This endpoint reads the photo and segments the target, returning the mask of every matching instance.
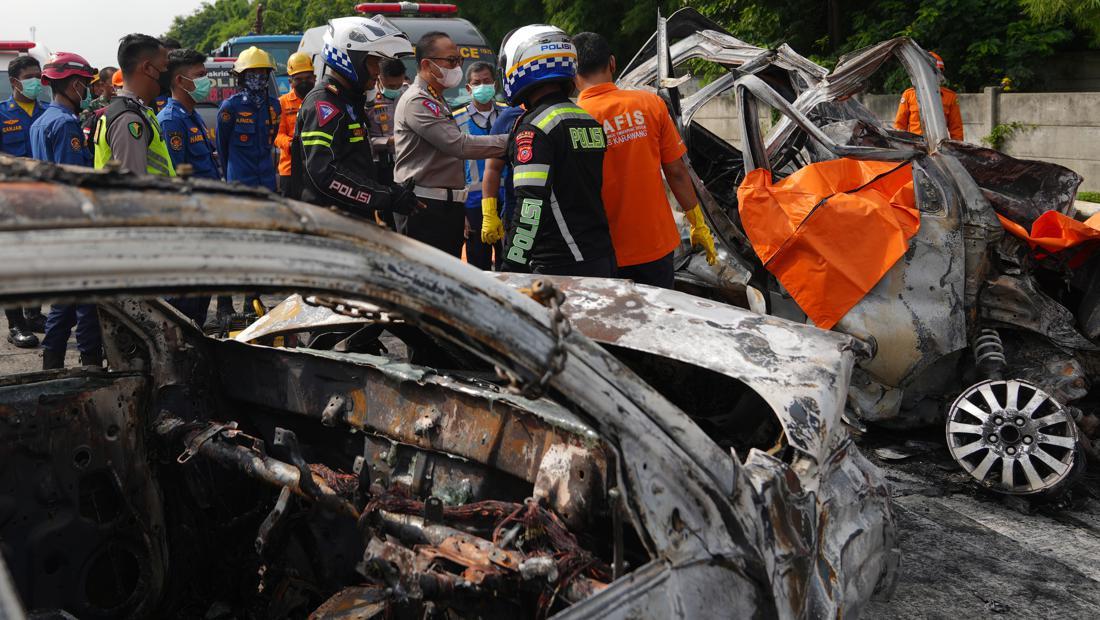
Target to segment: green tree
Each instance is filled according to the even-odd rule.
[[[1055,23],[1066,21],[1073,23],[1077,28],[1090,34],[1092,45],[1100,45],[1100,0],[1021,0],[1022,4],[1030,15],[1045,23]]]

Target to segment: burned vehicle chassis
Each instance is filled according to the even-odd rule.
[[[789,618],[855,615],[873,593],[890,591],[898,559],[889,496],[882,474],[860,455],[840,422],[856,347],[851,339],[728,307],[725,330],[780,329],[793,350],[804,336],[818,343],[813,367],[821,386],[771,413],[799,432],[738,453],[727,450],[633,371],[551,310],[560,299],[551,283],[527,296],[425,246],[332,212],[254,191],[195,180],[142,178],[3,159],[0,163],[0,302],[92,301],[99,304],[109,371],[75,369],[13,376],[0,383],[0,458],[6,463],[0,532],[3,552],[29,609],[65,609],[82,617],[185,617],[221,613],[265,617],[440,613],[475,616],[650,617],[728,615]],[[159,296],[230,292],[288,292],[348,300],[341,312],[373,312],[395,335],[435,342],[449,362],[428,366],[388,355],[283,349],[211,339]],[[781,359],[761,336],[743,353],[764,369]]]
[[[909,428],[943,423],[950,451],[966,471],[985,487],[1004,493],[1054,495],[1065,489],[1083,467],[1083,450],[1092,451],[1076,428],[1095,403],[1088,377],[1100,369],[1096,336],[1096,288],[1087,278],[1096,263],[1075,273],[1066,268],[1066,260],[1035,260],[1025,242],[1006,233],[998,214],[1026,228],[1047,209],[1073,216],[1073,199],[1082,177],[1063,167],[1043,162],[1017,160],[993,150],[949,140],[934,69],[927,53],[909,38],[888,40],[842,57],[831,72],[784,46],[770,51],[741,42],[692,9],[683,9],[661,23],[649,43],[624,70],[619,85],[659,92],[681,124],[702,205],[723,246],[719,270],[709,270],[697,256],[681,262],[677,283],[699,294],[797,321],[808,321],[805,314],[759,260],[741,224],[736,191],[747,172],[763,167],[779,180],[810,163],[845,158],[911,163],[920,227],[907,252],[833,329],[864,341],[875,353],[860,361],[853,375],[849,403],[854,423]],[[911,79],[922,114],[923,136],[888,129],[856,99],[870,77],[890,60],[897,60]],[[741,143],[735,148],[692,120],[696,112],[723,92],[733,95],[739,114]],[[681,95],[685,67],[696,58],[718,64],[727,71],[692,94]],[[780,119],[765,136],[759,118],[769,109]]]

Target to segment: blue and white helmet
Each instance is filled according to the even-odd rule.
[[[406,35],[382,17],[376,16],[372,18],[358,17],[344,17],[330,20],[323,38],[322,58],[325,64],[355,85],[364,87],[368,86],[369,77],[364,64],[367,56],[374,56],[386,59],[394,59],[412,55],[413,51],[412,46]]]
[[[576,51],[568,35],[560,29],[551,25],[537,24],[522,27],[511,32],[503,40],[499,57],[504,93],[509,102],[514,105],[523,101],[525,93],[533,86],[552,81],[571,81],[576,75]]]

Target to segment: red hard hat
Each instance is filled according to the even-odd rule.
[[[73,53],[60,52],[52,56],[43,69],[41,82],[47,86],[50,80],[60,80],[74,75],[83,77],[92,78],[97,75],[96,71],[84,57]]]

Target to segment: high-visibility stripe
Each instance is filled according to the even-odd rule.
[[[364,137],[359,136],[361,137],[353,137],[349,138],[348,142],[351,143],[355,143],[364,141]]]
[[[319,139],[314,139],[310,140],[302,140],[302,146],[320,146],[331,147],[331,143],[327,141]]]
[[[551,209],[562,236],[573,256],[575,261],[580,262],[585,260],[575,240],[567,226],[559,204],[555,194],[552,191],[550,204]]]
[[[348,129],[357,129],[361,127],[361,124],[357,123],[353,123],[348,125]]]
[[[334,137],[334,135],[319,131],[310,131],[308,132],[302,132],[301,137],[304,138],[326,138],[331,141]]]
[[[551,107],[534,119],[533,124],[541,130],[548,133],[558,124],[563,120],[578,119],[592,119],[583,109],[566,104],[559,104],[561,105]]]

